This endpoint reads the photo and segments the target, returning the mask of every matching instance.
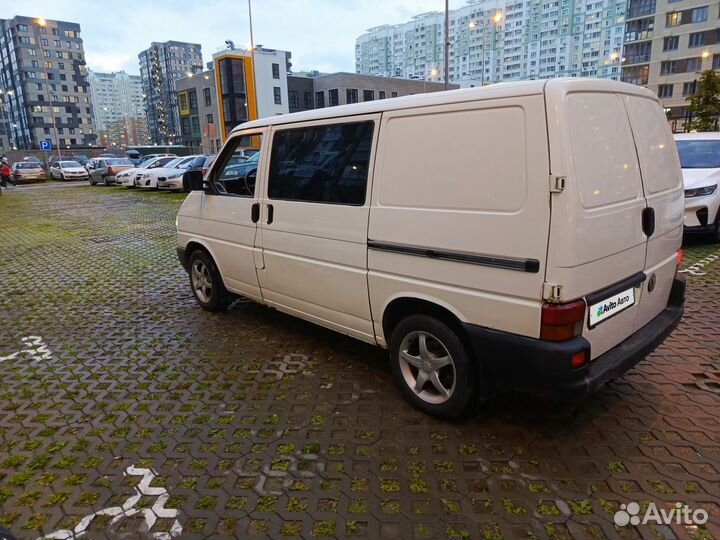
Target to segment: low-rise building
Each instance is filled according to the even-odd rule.
[[[444,83],[389,77],[375,76],[341,72],[329,74],[322,74],[316,71],[299,73],[288,76],[288,102],[290,106],[290,112],[297,112],[305,110],[355,103],[422,93],[440,91],[445,89]],[[449,84],[448,89],[460,88],[458,84]]]
[[[219,116],[218,109],[218,99],[215,74],[214,70],[208,70],[203,72],[177,80],[176,85],[180,124],[180,143],[189,147],[193,153],[202,153],[215,154],[221,146],[221,139],[218,127]]]

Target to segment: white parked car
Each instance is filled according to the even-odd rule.
[[[137,167],[126,170],[116,176],[116,182],[128,188],[132,188],[136,186],[135,182],[138,177],[150,169],[162,167],[172,160],[176,159],[175,156],[165,156],[148,159]]]
[[[145,189],[157,189],[158,185],[158,180],[161,175],[165,176],[179,172],[184,172],[187,167],[196,156],[184,156],[173,159],[160,167],[155,167],[144,171],[140,174],[136,175],[135,186]]]
[[[720,243],[720,132],[706,132],[704,133],[691,133],[674,135],[680,159],[683,174],[685,194],[685,214],[684,219],[685,231],[691,233],[709,233],[715,241]]]
[[[392,372],[402,393],[415,407],[438,417],[454,417],[494,392],[512,389],[560,398],[582,398],[623,374],[652,352],[675,329],[684,312],[684,281],[678,274],[683,227],[683,189],[680,165],[670,129],[656,94],[637,86],[599,79],[554,79],[500,84],[332,107],[250,121],[235,127],[204,180],[200,172],[185,173],[192,190],[177,213],[178,254],[198,304],[210,312],[224,309],[239,295],[389,350]],[[236,147],[259,148],[257,169],[243,169],[231,160]]]
[[[49,169],[52,179],[69,180],[85,180],[89,178],[89,173],[81,164],[75,161],[56,161],[51,164]]]
[[[192,170],[198,170],[205,174],[214,160],[215,155],[198,155],[189,163],[185,164],[183,169],[175,170],[171,170],[166,174],[159,174],[158,179],[157,186],[159,190],[177,191],[181,191],[185,189],[183,180],[185,172]]]

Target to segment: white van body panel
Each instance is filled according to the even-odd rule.
[[[384,112],[375,168],[373,197],[368,234],[368,279],[375,331],[380,342],[388,340],[382,333],[382,317],[389,297],[444,298],[461,320],[526,336],[538,337],[543,279],[549,221],[548,154],[543,96],[538,92],[531,95]],[[538,268],[534,272],[493,266],[493,261],[471,263],[452,258],[507,258],[512,262],[534,261]],[[427,249],[436,255],[425,256]]]

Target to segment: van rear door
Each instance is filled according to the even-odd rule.
[[[636,330],[646,325],[666,307],[677,265],[677,252],[682,242],[684,202],[682,174],[675,144],[664,114],[656,98],[631,95],[625,95],[624,99],[633,131],[648,209],[646,226],[653,228],[646,231],[649,237],[646,247],[646,258],[644,271],[647,277],[644,286],[643,296],[635,322]]]
[[[611,82],[554,80],[547,83],[546,92],[551,164],[550,190],[558,186],[551,198],[551,219],[546,274],[545,299],[550,299],[549,291],[560,291],[560,298],[552,298],[564,302],[586,297],[588,304],[587,315],[582,335],[591,343],[591,358],[597,357],[628,337],[633,333],[641,299],[647,240],[641,224],[646,202],[631,126],[625,107],[625,96],[617,93],[619,85]]]

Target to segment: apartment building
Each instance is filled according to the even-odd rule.
[[[626,0],[472,0],[466,5],[449,13],[450,56],[448,69],[450,80],[465,86],[515,80],[587,76],[618,80],[620,76],[622,44],[625,22]],[[440,81],[444,79],[444,12],[430,12],[415,16],[409,22],[372,28],[356,40],[356,71],[361,74]]]
[[[50,141],[56,150],[88,148],[97,145],[97,137],[80,25],[76,23],[23,16],[17,16],[11,19],[0,19],[0,88],[3,92],[1,121],[8,139],[8,145],[20,149],[40,149],[41,141]]]
[[[221,140],[219,126],[218,99],[215,74],[214,70],[209,70],[176,80],[181,131],[181,144],[189,147],[193,153],[203,153],[214,154],[221,148]]]
[[[624,41],[622,81],[646,86],[660,97],[674,131],[682,131],[685,123],[691,119],[686,109],[687,99],[698,90],[697,82],[702,71],[710,69],[720,70],[720,0],[629,0]]]
[[[143,145],[148,144],[148,133],[147,120],[145,112],[141,76],[130,75],[123,71],[111,73],[101,73],[88,70],[88,76],[100,144],[108,148],[125,148],[129,145]]]
[[[201,45],[176,41],[168,41],[163,43],[153,42],[150,47],[138,55],[150,141],[156,144],[178,144],[181,137],[181,130],[175,81],[188,75],[203,72]]]
[[[291,66],[291,52],[266,48],[258,44],[254,50],[228,49],[213,55],[213,66],[215,74],[218,99],[219,131],[222,142],[234,127],[246,121],[269,116],[288,113],[288,72]]]

